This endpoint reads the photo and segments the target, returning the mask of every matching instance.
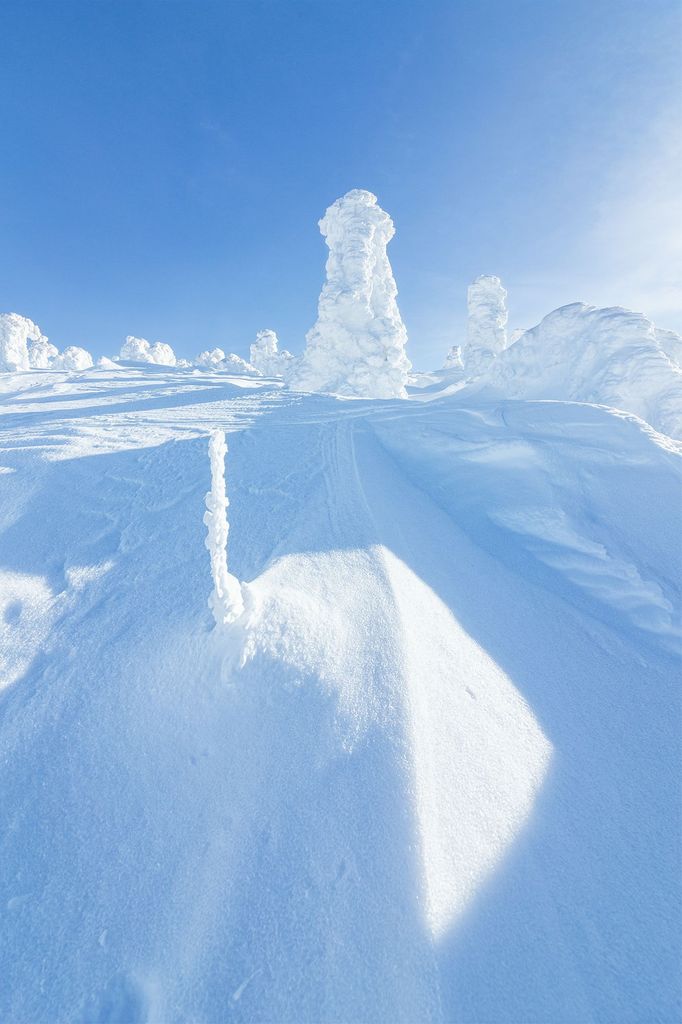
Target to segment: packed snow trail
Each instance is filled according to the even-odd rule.
[[[679,698],[675,660],[678,450],[636,422],[591,406],[515,402],[462,410],[449,398],[432,403],[356,402],[282,394],[266,382],[206,375],[195,379],[155,367],[136,372],[18,375],[5,405],[0,546],[2,693],[2,963],[0,1015],[10,1021],[520,1021],[676,1020],[679,1000]],[[244,584],[246,615],[224,631],[215,631],[207,604],[211,584],[201,506],[209,481],[206,435],[214,428],[230,430],[230,568]]]

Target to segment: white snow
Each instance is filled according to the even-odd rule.
[[[170,345],[160,342],[150,343],[145,339],[127,335],[125,342],[121,348],[119,356],[122,360],[171,366],[176,366],[176,357]]]
[[[50,343],[46,337],[40,336],[30,341],[28,345],[28,353],[29,365],[31,369],[50,369],[54,361],[59,354],[57,347]]]
[[[682,370],[667,354],[680,352],[682,340],[672,332],[660,331],[643,315],[619,307],[600,309],[579,302],[555,310],[498,356],[478,383],[505,397],[569,400],[602,404],[637,415],[657,429],[674,437],[682,437]]]
[[[489,275],[481,275],[468,287],[467,296],[468,315],[467,328],[467,336],[462,358],[468,376],[476,375],[488,368],[497,355],[505,349],[507,344],[506,327],[508,319],[506,304],[507,293],[498,277]]]
[[[280,350],[277,336],[274,331],[267,329],[257,332],[256,341],[250,346],[250,357],[251,365],[260,373],[265,376],[284,376],[289,372],[293,359],[292,354],[286,349]]]
[[[680,999],[680,543],[681,446],[634,417],[584,400],[538,401],[438,378],[420,400],[352,402],[291,392],[257,377],[141,366],[69,376],[38,370],[0,376],[0,788],[3,818],[0,843],[0,1019],[35,1023],[115,1021],[490,1022],[676,1021]],[[201,499],[210,486],[207,527],[221,623],[227,530],[223,435],[229,433],[229,572],[246,601],[237,627],[216,629],[205,600],[210,587]],[[557,354],[578,381],[582,326],[610,363],[609,334],[597,311],[560,330]],[[523,335],[517,366],[549,373],[552,346],[527,349]],[[633,328],[632,357],[649,352],[650,331],[617,314],[611,326]]]
[[[201,368],[212,369],[217,369],[225,359],[225,352],[221,349],[217,347],[211,350],[203,350],[196,359],[194,365]]]
[[[31,339],[35,341],[43,339],[42,333],[35,323],[27,318],[15,313],[1,313],[0,318],[0,371],[10,372],[27,370],[31,367],[27,342]]]
[[[225,458],[228,449],[224,432],[216,429],[211,435],[209,442],[209,452],[212,486],[205,498],[206,510],[204,514],[204,522],[207,527],[206,546],[210,554],[211,570],[214,586],[209,602],[216,624],[221,627],[234,621],[242,614],[244,608],[239,581],[228,572],[227,553],[227,542],[229,526],[226,512],[229,502],[226,491],[225,476]]]
[[[464,371],[461,346],[455,345],[448,350],[442,369],[449,372],[456,372],[463,375]]]
[[[289,385],[296,390],[326,392],[365,398],[405,397],[410,363],[405,353],[407,334],[397,304],[397,290],[387,252],[387,246],[395,232],[392,220],[379,206],[375,195],[365,190],[355,189],[335,201],[318,224],[329,249],[326,267],[326,280],[319,299],[317,322],[307,335],[307,345],[302,357],[295,362],[288,377]]]
[[[90,353],[78,346],[69,346],[62,353],[55,355],[50,364],[50,369],[64,371],[78,371],[89,368],[93,366],[93,361]]]

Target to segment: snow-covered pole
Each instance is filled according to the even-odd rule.
[[[224,431],[216,430],[209,437],[209,455],[211,467],[212,489],[205,495],[206,510],[203,519],[208,531],[205,543],[210,555],[212,575],[214,586],[209,602],[217,627],[233,622],[242,614],[244,607],[240,583],[228,570],[227,555],[227,540],[229,529],[226,509],[229,503],[226,492],[225,475],[225,457],[228,450]]]

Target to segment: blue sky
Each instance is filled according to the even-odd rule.
[[[257,329],[274,328],[285,346],[299,352],[315,316],[326,251],[316,223],[329,203],[353,186],[371,189],[395,221],[397,233],[389,249],[415,365],[439,365],[448,346],[459,340],[464,322],[466,285],[478,273],[499,273],[509,291],[510,327],[531,325],[552,308],[574,300],[630,306],[650,313],[661,326],[681,329],[679,200],[681,75],[679,0],[513,0],[256,2],[124,2],[0,1],[0,130],[0,308],[30,316],[57,345],[79,344],[97,354],[115,354],[127,333],[168,342],[184,357],[215,345],[245,355]]]

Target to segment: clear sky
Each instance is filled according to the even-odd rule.
[[[449,345],[461,339],[467,283],[479,273],[499,273],[509,291],[510,327],[530,327],[554,307],[574,300],[625,305],[647,312],[662,326],[682,330],[680,189],[681,33],[679,0],[315,0],[213,2],[168,0],[0,1],[0,309],[29,315],[59,347],[78,343],[98,355],[116,353],[126,333],[168,342],[186,358],[215,345],[244,356],[257,329],[275,328],[283,345],[298,353],[314,317],[327,252],[316,224],[328,204],[353,186],[371,189],[395,221],[397,233],[389,248],[415,365],[439,366]]]

